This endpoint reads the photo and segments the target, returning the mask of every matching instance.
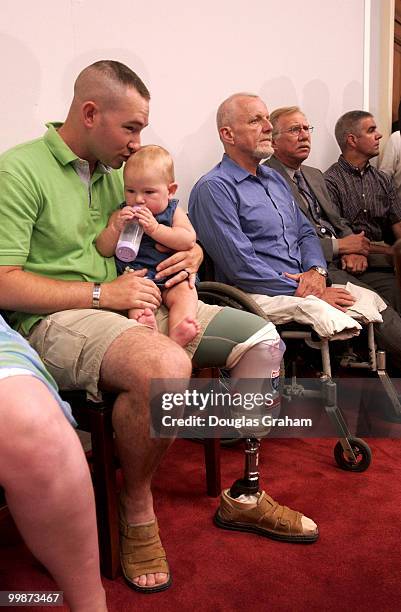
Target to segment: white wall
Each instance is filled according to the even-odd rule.
[[[383,136],[381,143],[382,147],[390,134],[392,121],[392,95],[394,40],[394,15],[395,5],[394,0],[366,0],[370,7],[370,35],[371,39],[370,50],[370,76],[369,99],[366,108],[374,114]]]
[[[180,200],[185,207],[189,189],[197,178],[220,159],[221,151],[214,124],[215,110],[223,98],[238,90],[254,91],[262,96],[271,110],[278,106],[299,104],[315,127],[310,163],[324,169],[337,158],[338,152],[332,133],[335,121],[345,111],[363,106],[363,60],[364,0],[312,0],[279,2],[275,0],[204,0],[197,2],[178,0],[149,0],[144,1],[123,0],[1,0],[0,35],[1,81],[0,150],[42,134],[44,121],[64,118],[71,100],[72,86],[77,73],[92,61],[108,58],[124,61],[141,76],[152,92],[151,125],[143,134],[144,143],[154,142],[166,146],[175,157]]]

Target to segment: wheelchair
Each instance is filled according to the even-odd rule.
[[[281,387],[283,400],[290,401],[298,397],[319,398],[339,437],[333,451],[335,460],[338,466],[346,471],[361,472],[367,470],[371,462],[371,450],[365,441],[352,435],[337,403],[337,385],[332,376],[329,344],[329,340],[321,338],[308,327],[296,323],[277,327],[283,341],[304,340],[309,347],[319,350],[321,359],[320,390],[308,389],[298,383],[293,361],[290,380],[284,379],[285,367],[282,363],[282,376]],[[385,352],[376,349],[373,324],[369,323],[367,327],[368,359],[364,361],[357,360],[351,349],[343,356],[340,363],[341,367],[362,369],[376,373],[391,404],[396,418],[401,417],[401,405],[396,391],[386,371]],[[199,299],[207,303],[242,309],[260,316],[268,320],[268,316],[255,301],[240,289],[210,280],[203,280],[198,287]],[[246,464],[245,475],[239,484],[247,493],[252,487],[252,478],[257,480],[257,456],[259,448],[258,441],[253,438],[247,438],[245,442]],[[203,277],[214,278],[213,262],[205,253],[205,261],[201,270]],[[401,270],[401,254],[398,263]],[[228,375],[222,372],[222,378]],[[399,251],[401,252],[401,239]]]

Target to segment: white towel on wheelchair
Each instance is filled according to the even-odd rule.
[[[337,287],[343,287],[351,293],[356,299],[355,304],[344,313],[331,305],[312,295],[301,298],[293,296],[276,296],[272,297],[258,294],[249,294],[264,310],[270,321],[278,325],[293,322],[310,325],[321,338],[327,338],[331,340],[343,340],[359,334],[361,329],[360,321],[364,324],[372,322],[382,322],[381,313],[387,306],[377,293],[363,287],[358,286],[351,283],[344,285],[333,285]]]
[[[366,324],[371,323],[382,322],[383,320],[380,313],[387,308],[387,305],[381,297],[375,292],[363,287],[348,282],[345,286],[334,284],[333,287],[345,287],[345,289],[351,293],[356,300],[355,304],[347,310],[346,314]]]
[[[356,320],[347,314],[335,308],[317,297],[310,295],[303,298],[292,296],[276,296],[272,297],[258,294],[249,294],[265,312],[269,320],[275,324],[278,325],[294,322],[309,326],[322,338],[327,338],[331,340],[341,340],[353,337],[359,334],[362,327]]]
[[[310,295],[304,298],[300,298],[292,296],[277,296],[271,297],[258,294],[249,294],[265,312],[271,323],[267,323],[265,326],[244,342],[236,345],[230,354],[227,361],[227,367],[231,368],[237,364],[242,354],[255,345],[262,341],[277,342],[278,334],[273,324],[278,325],[293,322],[298,322],[312,327],[321,338],[326,338],[330,340],[344,340],[359,335],[362,326],[356,319],[365,324],[371,322],[382,322],[381,312],[388,306],[375,292],[348,282],[346,285],[332,285],[336,287],[343,287],[351,293],[356,299],[355,304],[344,313],[318,298]]]

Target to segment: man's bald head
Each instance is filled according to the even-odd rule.
[[[77,77],[74,87],[74,99],[73,104],[80,105],[86,101],[91,100],[103,105],[108,104],[125,92],[127,88],[133,88],[146,100],[150,100],[150,94],[147,88],[138,75],[125,65],[117,61],[109,60],[102,60],[94,63],[84,69]]]
[[[235,115],[237,108],[239,102],[246,98],[259,98],[256,94],[244,92],[240,92],[232,95],[222,102],[218,108],[216,117],[217,125],[218,130],[226,126],[231,126],[235,119]]]
[[[268,110],[262,99],[257,94],[241,92],[232,95],[221,103],[217,112],[217,125],[220,139],[227,155],[240,166],[254,174],[261,159],[270,157],[273,152],[271,138],[272,127],[269,118]]]

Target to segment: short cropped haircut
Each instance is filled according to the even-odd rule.
[[[157,145],[144,145],[134,154],[130,156],[125,166],[125,170],[127,170],[134,167],[139,169],[140,171],[150,167],[158,169],[168,184],[173,183],[175,180],[173,159],[168,151],[162,147]]]
[[[273,127],[273,136],[279,133],[277,129],[278,120],[281,116],[288,115],[292,114],[296,112],[299,112],[303,114],[301,110],[298,106],[289,106],[285,107],[281,107],[274,110],[270,115],[269,119]]]
[[[346,113],[339,118],[335,126],[335,137],[341,151],[345,150],[347,142],[347,138],[349,134],[357,134],[360,126],[359,125],[362,119],[373,117],[371,113],[361,110],[354,110]]]
[[[78,77],[75,86],[79,85],[80,77],[94,70],[100,73],[110,80],[118,84],[134,88],[145,100],[150,100],[150,93],[146,86],[137,74],[124,64],[118,61],[112,60],[101,60],[92,64],[83,70]]]

